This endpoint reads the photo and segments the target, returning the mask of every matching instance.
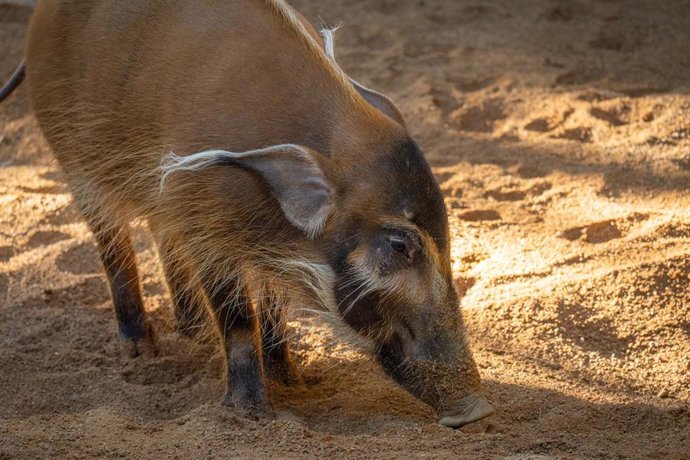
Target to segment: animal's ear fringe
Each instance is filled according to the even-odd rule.
[[[171,174],[178,171],[200,171],[211,166],[225,164],[230,160],[236,156],[233,153],[222,150],[209,150],[186,156],[178,156],[172,151],[162,159],[159,169],[161,174],[159,185],[159,194],[162,192],[167,178]]]
[[[332,28],[323,28],[320,32],[322,37],[324,41],[324,49],[327,56],[335,62],[335,32],[340,28],[341,24],[340,24]]]

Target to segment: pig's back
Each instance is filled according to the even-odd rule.
[[[27,77],[31,99],[38,119],[67,175],[88,176],[102,187],[118,190],[123,197],[136,202],[151,202],[157,192],[158,166],[162,156],[171,150],[183,155],[210,148],[244,150],[288,142],[305,145],[328,155],[333,132],[343,120],[371,117],[361,99],[318,59],[297,33],[266,10],[266,2],[244,0],[228,2],[190,2],[181,0],[135,1],[109,0],[86,2],[78,0],[40,2],[30,28],[27,59]]]

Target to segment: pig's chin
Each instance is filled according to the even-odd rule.
[[[378,357],[386,372],[401,386],[420,400],[435,408],[439,416],[439,424],[456,429],[490,416],[495,411],[480,390],[480,381],[478,372],[469,350],[455,362],[451,363],[407,357],[402,353],[402,347],[392,342],[379,348]]]

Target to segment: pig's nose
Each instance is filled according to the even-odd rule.
[[[460,400],[457,405],[453,408],[440,414],[439,424],[448,427],[455,428],[459,428],[463,426],[480,420],[494,413],[494,409],[483,394],[479,392],[475,392]]]

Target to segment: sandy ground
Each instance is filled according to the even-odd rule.
[[[193,343],[174,333],[169,301],[146,229],[136,229],[146,305],[161,338],[161,356],[131,360],[120,355],[112,308],[92,238],[71,205],[71,199],[28,106],[24,88],[0,107],[0,458],[165,458],[346,456],[351,457],[690,458],[690,8],[686,1],[492,1],[298,0],[294,4],[316,22],[343,23],[338,35],[338,59],[351,75],[395,98],[425,151],[444,192],[451,215],[455,274],[469,331],[488,395],[498,411],[492,418],[456,431],[437,426],[433,412],[391,383],[371,360],[345,345],[314,319],[292,324],[304,387],[270,389],[278,414],[274,420],[244,420],[218,404],[223,391],[222,360],[214,343]],[[20,60],[30,9],[0,5],[0,74],[4,79]]]

